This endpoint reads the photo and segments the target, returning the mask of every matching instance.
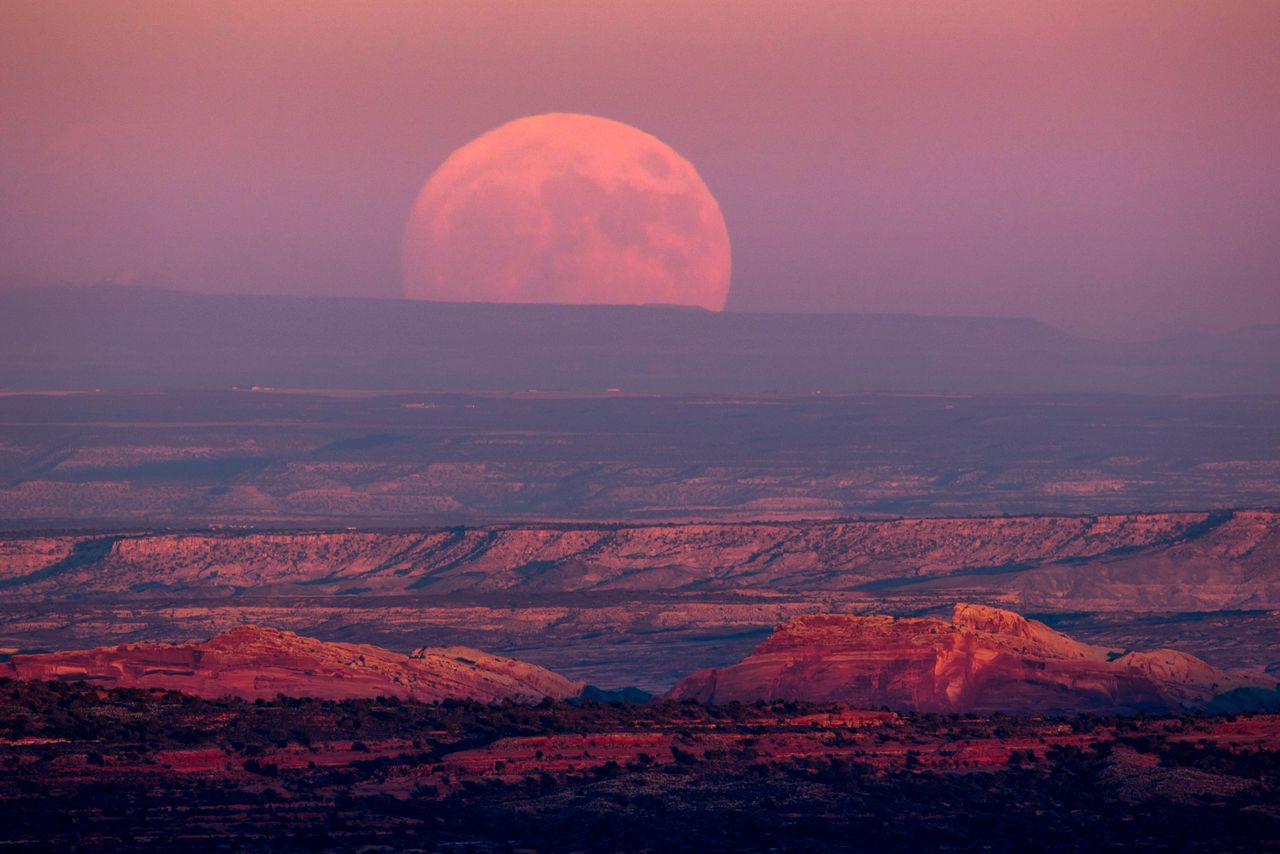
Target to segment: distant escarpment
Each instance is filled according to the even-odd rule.
[[[561,699],[580,695],[585,686],[538,666],[464,647],[420,648],[407,656],[371,645],[324,642],[285,631],[243,625],[204,642],[126,644],[87,650],[13,656],[8,662],[0,662],[0,676],[29,680],[86,681],[107,688],[150,688],[175,690],[207,698],[233,696],[248,699],[270,699],[278,695],[332,699],[390,696],[429,702],[453,697],[490,702],[502,701],[535,702],[547,697]]]
[[[11,535],[0,538],[0,589],[10,596],[176,593],[193,596],[256,593],[327,595],[691,590],[801,590],[995,600],[1018,607],[1094,609],[1203,610],[1280,607],[1280,514],[1268,511],[1194,513],[905,519],[892,521],[722,523],[647,525],[502,525],[393,532],[330,531],[276,532],[126,533],[110,535]]]
[[[782,625],[746,659],[729,667],[699,671],[676,684],[667,697],[712,702],[771,700],[835,701],[861,707],[939,713],[976,713],[1165,712],[1204,708],[1248,707],[1275,703],[1277,683],[1267,677],[1221,671],[1192,656],[1170,649],[1132,653],[1079,643],[1043,624],[1011,612],[980,605],[957,604],[951,622],[932,618],[898,618],[879,616],[813,615],[798,617]]]
[[[463,392],[522,391],[532,388],[595,392],[612,386],[649,393],[801,392],[858,392],[869,388],[927,392],[1014,393],[1261,394],[1280,389],[1280,327],[1256,326],[1232,332],[1189,334],[1147,342],[1120,343],[1078,337],[1036,321],[1017,318],[886,314],[711,312],[676,306],[497,304],[306,296],[201,294],[144,287],[100,284],[0,289],[0,385],[18,388],[226,388],[250,377],[265,386],[300,389],[418,389]]]

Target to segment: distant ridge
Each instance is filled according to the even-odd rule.
[[[133,286],[100,285],[0,290],[0,387],[12,389],[114,389],[266,387],[463,392],[542,391],[668,393],[1015,393],[1268,394],[1280,392],[1280,327],[1254,327],[1230,333],[1185,335],[1134,344],[1081,339],[1034,320],[929,316],[717,313],[682,307],[573,306],[440,303],[374,299],[196,294]]]

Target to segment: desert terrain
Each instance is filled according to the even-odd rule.
[[[622,522],[1126,513],[1280,506],[1280,398],[1050,394],[1015,396],[955,394],[649,395],[604,391],[591,394],[536,392],[481,395],[251,390],[248,379],[241,390],[0,394],[0,525],[8,529],[202,527],[224,525],[384,528],[559,521]]]
[[[1085,644],[1011,611],[959,602],[948,619],[814,614],[795,618],[778,627],[748,658],[727,667],[701,670],[683,679],[665,696],[670,699],[718,703],[793,700],[840,702],[855,707],[942,713],[991,713],[1164,712],[1198,709],[1228,710],[1280,708],[1277,680],[1260,673],[1235,673],[1219,670],[1177,649],[1123,650]]]
[[[201,639],[248,622],[334,641],[373,643],[406,653],[421,646],[465,644],[532,662],[605,688],[635,686],[660,694],[693,669],[731,664],[743,657],[780,622],[807,613],[941,615],[963,600],[1010,608],[1066,630],[1087,642],[1125,649],[1175,647],[1220,667],[1280,670],[1274,638],[1280,619],[1280,515],[1269,511],[1195,513],[656,525],[513,525],[397,531],[249,531],[70,533],[12,533],[0,538],[0,645],[11,651],[59,650],[137,641]]]
[[[1280,96],[1280,0],[725,2],[220,2],[216,0],[2,0],[0,16],[0,852],[587,854],[694,852],[1280,852]]]
[[[373,844],[395,849],[507,851],[515,839],[527,850],[700,850],[863,848],[1073,847],[1078,843],[1149,850],[1264,851],[1280,834],[1276,786],[1280,747],[1280,723],[1274,715],[1020,717],[881,713],[831,703],[657,704],[544,703],[497,706],[462,701],[428,704],[399,700],[206,700],[173,692],[99,688],[77,683],[0,681],[0,802],[7,817],[0,834],[14,850],[50,845],[106,850],[154,850],[158,845],[195,850],[365,850]]]
[[[989,843],[995,817],[1019,844],[1067,831],[1042,816],[1088,816],[1089,832],[1118,844],[1253,850],[1276,833],[1267,809],[1277,746],[1273,717],[1280,610],[1280,401],[1270,397],[934,394],[644,395],[621,392],[460,394],[254,389],[0,394],[0,676],[9,677],[0,758],[10,772],[0,796],[21,817],[6,839],[81,839],[88,847],[141,848],[178,836],[191,847],[269,848],[288,833],[303,847],[463,843],[501,851],[507,838],[644,848],[643,828],[661,827],[665,841],[717,826],[713,848],[771,839],[819,847],[844,833],[894,846]]]
[[[971,603],[958,603],[949,619],[807,613],[781,624],[743,660],[727,667],[702,669],[683,677],[663,698],[714,704],[772,701],[836,702],[856,708],[914,712],[1036,714],[1280,711],[1280,682],[1263,672],[1223,670],[1177,649],[1125,650],[1085,644],[1014,612]],[[464,646],[421,647],[405,655],[373,645],[322,641],[281,630],[244,624],[202,642],[128,643],[82,650],[15,654],[0,662],[0,677],[32,681],[84,682],[104,688],[169,690],[211,699],[231,697],[254,701],[284,697],[336,700],[381,697],[432,703],[455,700],[518,704],[567,699],[642,702],[652,698],[635,687],[611,691],[569,679],[539,666]]]

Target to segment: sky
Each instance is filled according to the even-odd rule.
[[[626,122],[657,136],[693,163],[720,203],[734,247],[729,310],[1010,315],[1035,317],[1083,334],[1112,337],[1280,321],[1280,6],[1273,0],[865,2],[443,2],[80,2],[4,0],[0,22],[0,282],[141,281],[200,291],[393,297],[400,293],[400,238],[416,193],[451,150],[516,117],[553,111],[589,113]]]

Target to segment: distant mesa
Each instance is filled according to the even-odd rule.
[[[0,677],[34,680],[85,681],[107,688],[148,688],[174,690],[210,699],[232,696],[247,699],[271,699],[278,695],[332,699],[391,696],[428,702],[460,697],[484,702],[512,701],[530,703],[546,698],[563,699],[581,695],[585,686],[539,666],[465,647],[423,647],[406,656],[373,645],[324,642],[285,631],[246,625],[219,635],[205,642],[126,644],[87,650],[13,656],[8,662],[0,662]]]
[[[733,666],[699,671],[681,681],[666,696],[671,699],[710,702],[794,700],[844,703],[860,707],[936,713],[976,713],[1173,712],[1193,709],[1270,706],[1276,702],[1276,682],[1266,677],[1220,671],[1192,656],[1170,649],[1133,653],[1084,644],[1015,613],[986,606],[957,603],[950,622],[941,619],[809,614],[783,624],[749,656]]]
[[[928,593],[937,603],[977,597],[1017,607],[1053,610],[1209,610],[1280,607],[1280,513],[1273,511],[931,518],[875,521],[718,522],[634,525],[607,523],[502,524],[393,531],[341,530],[157,532],[123,535],[13,533],[0,536],[0,589],[27,596],[58,597],[137,593],[140,587],[183,595],[230,595],[234,590],[302,594],[354,585],[374,594],[548,591],[772,589],[842,591],[870,598],[892,592]],[[985,567],[1017,567],[1017,572],[987,573]]]
[[[416,290],[414,300],[195,294],[122,286],[48,287],[0,291],[0,387],[15,389],[225,389],[247,383],[273,388],[475,392],[569,391],[595,393],[614,386],[632,394],[789,393],[834,395],[869,391],[975,393],[1271,394],[1280,391],[1280,326],[1133,344],[1084,340],[1035,321],[1000,318],[722,312],[651,306],[427,302],[462,296]]]

